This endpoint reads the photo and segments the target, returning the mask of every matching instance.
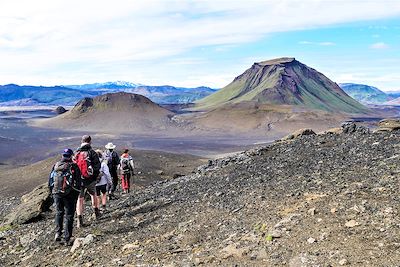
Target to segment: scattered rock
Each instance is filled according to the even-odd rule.
[[[354,220],[351,220],[345,223],[346,228],[347,227],[351,228],[359,225],[359,223]]]
[[[343,266],[348,264],[348,261],[346,259],[342,259],[339,261],[339,265]]]
[[[184,176],[184,174],[178,173],[174,173],[173,175],[173,179],[174,179]]]
[[[278,238],[282,237],[282,232],[278,230],[273,230],[275,231],[272,231],[270,235],[271,235],[272,238]]]
[[[300,129],[288,135],[281,139],[281,141],[283,141],[295,139],[302,136],[315,135],[317,134],[311,129]]]
[[[91,244],[94,240],[95,236],[91,234],[90,234],[83,238],[77,238],[75,239],[73,244],[70,250],[71,253],[74,253],[79,247],[84,246]]]
[[[308,214],[311,214],[309,215],[314,216],[316,212],[316,209],[314,208],[312,208],[308,210]]]
[[[123,252],[124,251],[129,250],[133,250],[138,248],[141,246],[137,243],[130,243],[132,244],[127,244],[122,247]]]
[[[164,175],[164,171],[162,170],[156,170],[156,174],[159,175]]]
[[[74,242],[70,250],[71,253],[73,253],[82,245],[84,238],[76,238],[74,241]]]
[[[83,245],[87,245],[93,242],[95,237],[93,234],[91,234],[87,235],[83,240],[82,243]]]
[[[236,244],[230,244],[220,251],[223,256],[223,258],[228,259],[226,258],[232,257],[237,258],[241,258],[244,254],[246,252],[246,248],[238,248],[238,245]]]
[[[317,240],[311,237],[307,239],[307,242],[311,244],[315,242]]]

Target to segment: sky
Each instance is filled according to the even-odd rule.
[[[226,85],[256,62],[284,56],[294,57],[303,63],[321,72],[334,81],[340,83],[346,82],[368,84],[385,91],[400,90],[400,0],[273,0],[213,1],[91,0],[0,0],[0,84],[16,83],[22,85],[58,85],[79,84],[120,80],[149,85],[169,85],[190,87],[205,86],[220,88]]]

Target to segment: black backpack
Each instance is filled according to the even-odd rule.
[[[103,157],[107,160],[107,164],[109,168],[109,169],[113,169],[117,168],[119,162],[118,161],[118,156],[116,152],[115,151],[109,152],[111,151],[105,151],[107,152],[103,153]]]
[[[53,175],[53,186],[52,193],[64,196],[68,195],[73,189],[74,181],[73,175],[73,171],[71,167],[71,163],[65,162],[57,162],[54,168]]]

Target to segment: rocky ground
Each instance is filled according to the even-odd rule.
[[[99,221],[90,220],[90,226],[75,231],[74,236],[76,240],[72,248],[56,244],[52,241],[54,236],[53,212],[44,213],[45,220],[19,226],[2,226],[0,236],[0,266],[247,266],[398,266],[400,261],[399,179],[400,175],[400,133],[387,131],[371,133],[366,129],[350,126],[342,133],[338,130],[319,135],[295,136],[290,140],[278,142],[229,157],[210,161],[193,173],[173,180],[160,182],[111,202]]]

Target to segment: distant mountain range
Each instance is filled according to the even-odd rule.
[[[83,98],[88,97],[93,97],[108,93],[123,92],[127,92],[139,94],[146,96],[154,102],[161,104],[179,104],[190,103],[209,95],[218,90],[206,87],[186,88],[166,85],[162,86],[150,86],[120,81],[116,82],[96,83],[90,84],[47,87],[41,86],[20,86],[15,84],[11,84],[0,86],[0,106],[21,106],[44,105],[74,105]]]
[[[352,113],[362,113],[367,112],[367,108],[347,95],[338,85],[319,72],[292,58],[280,58],[276,59],[255,63],[242,74],[234,79],[230,84],[213,94],[198,101],[197,106],[198,109],[213,109],[228,104],[236,104],[246,102],[253,102],[265,104],[298,106],[304,108],[333,112]]]
[[[338,85],[349,95],[361,103],[366,104],[383,104],[393,99],[393,98],[388,95],[384,92],[375,87],[362,84],[346,83],[342,83]]]
[[[346,83],[342,83],[338,85],[350,96],[358,101],[363,104],[386,105],[400,105],[400,92],[384,92],[375,87],[367,85],[362,84]]]
[[[24,106],[28,105],[72,105],[84,97],[95,96],[99,93],[82,90],[78,90],[61,86],[48,87],[40,86],[21,86],[14,84],[9,84],[7,85],[0,86],[0,105],[4,106],[15,105],[20,105]]]

